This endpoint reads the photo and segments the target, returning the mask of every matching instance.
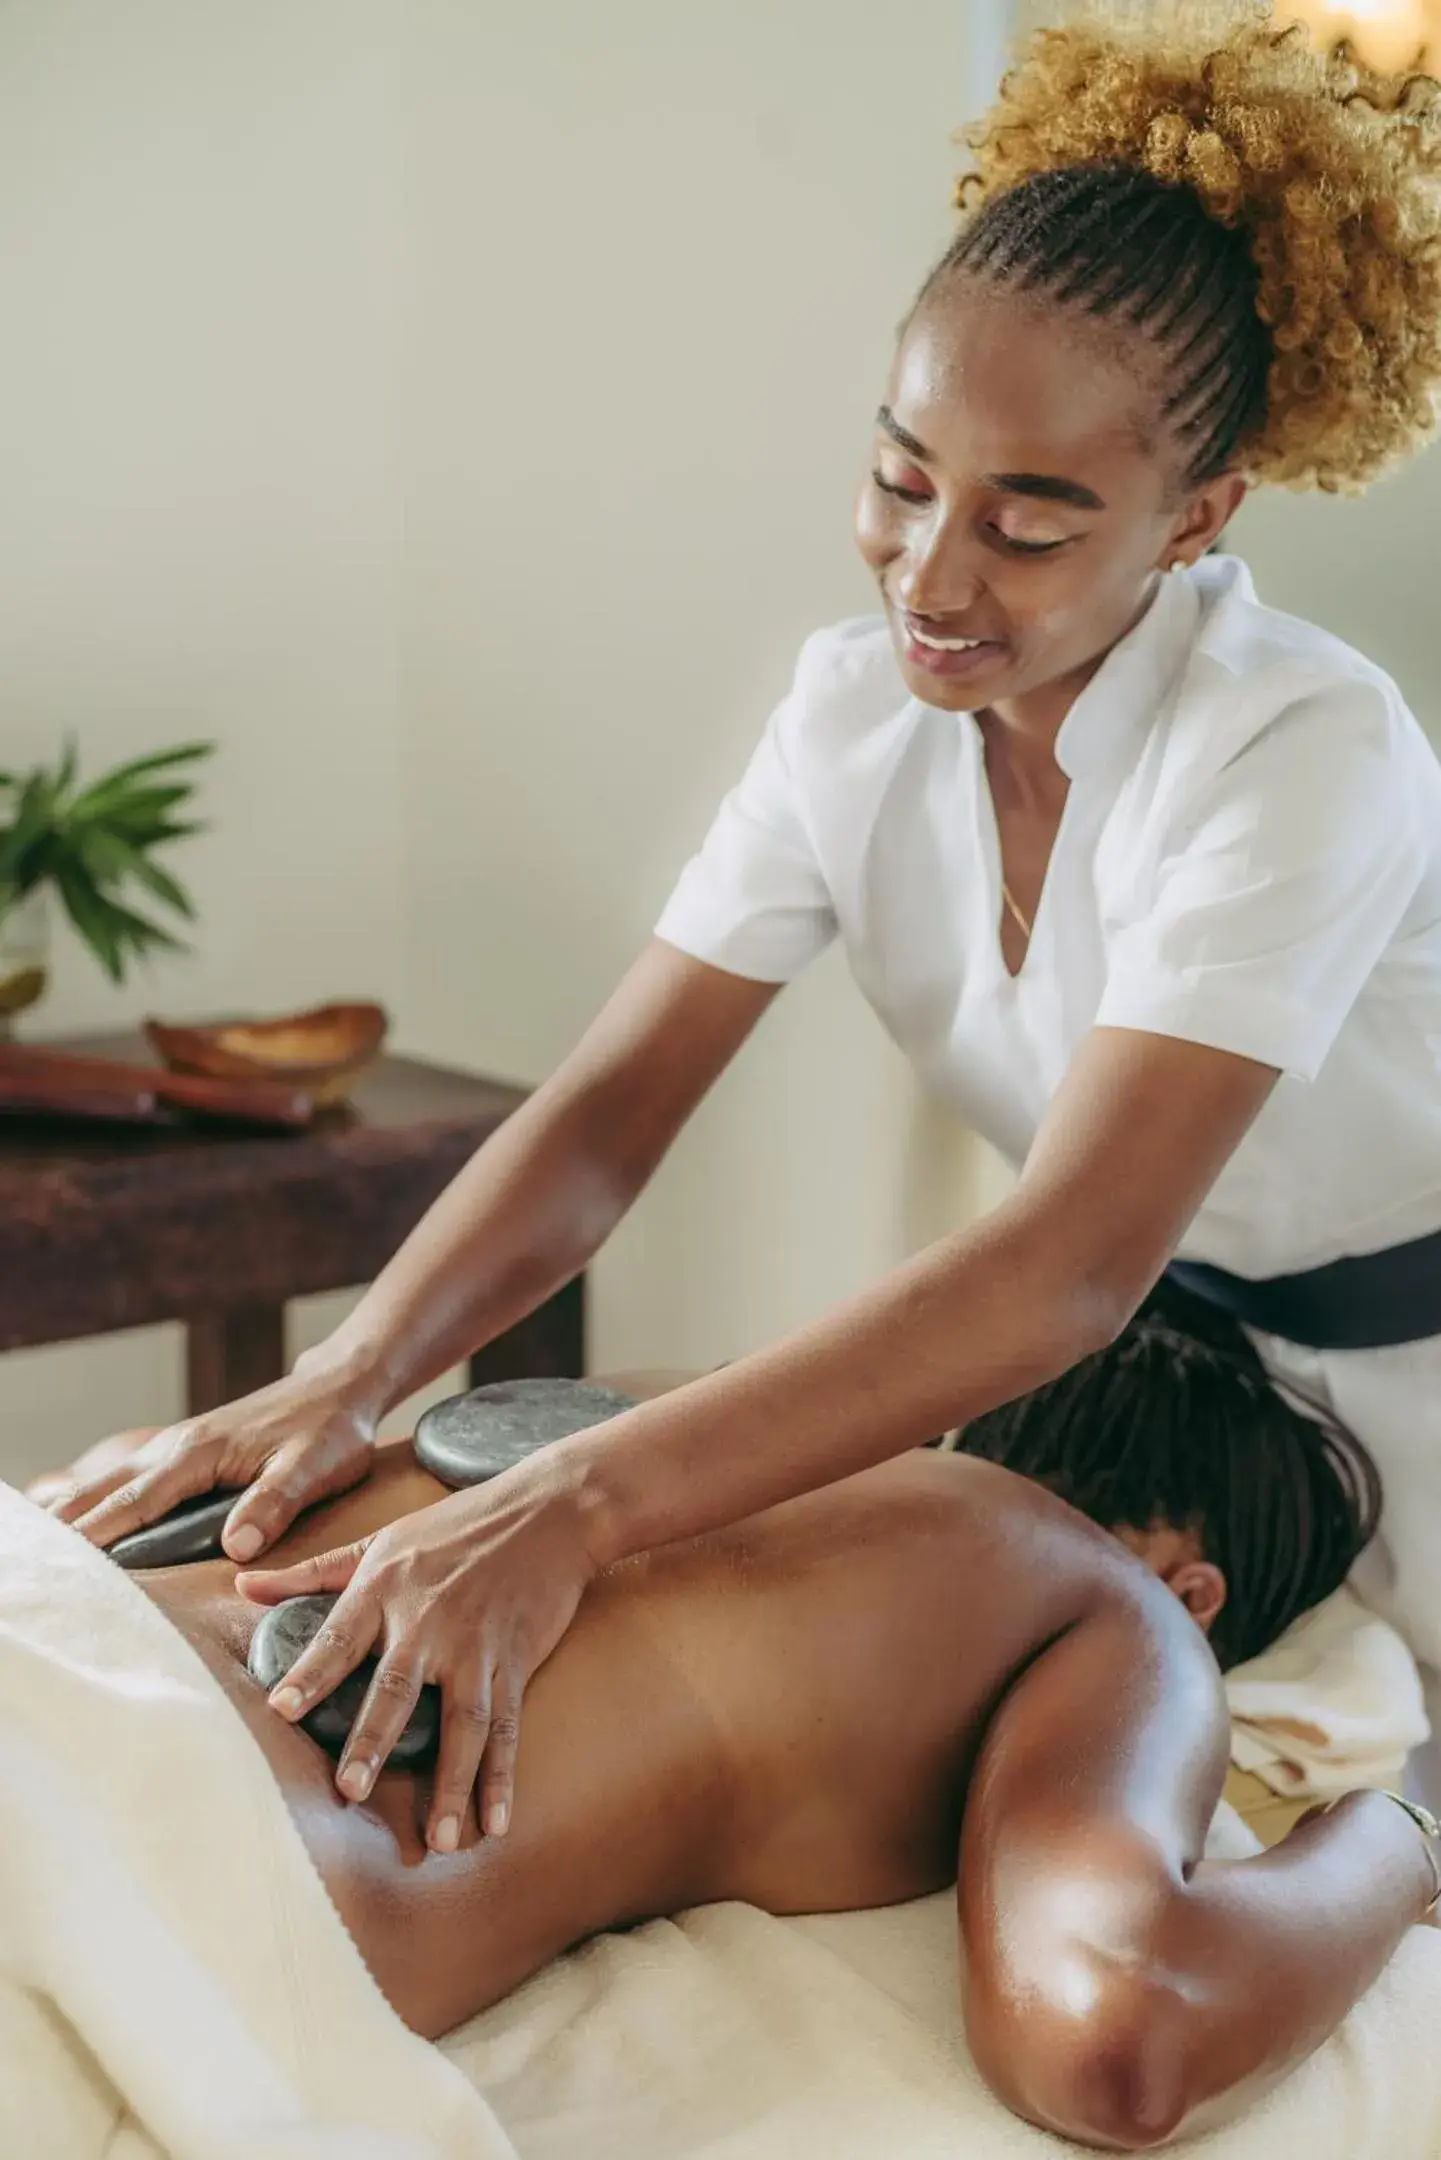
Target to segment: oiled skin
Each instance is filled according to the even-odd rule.
[[[271,1709],[243,1663],[260,1609],[238,1596],[228,1561],[135,1577],[205,1659],[260,1744],[331,1897],[388,2000],[412,2028],[435,2037],[494,2001],[563,1950],[601,1929],[718,1900],[741,1899],[778,1914],[892,1904],[944,1886],[958,1874],[967,2032],[978,2067],[1002,2100],[1033,2122],[1102,2147],[1143,2150],[1231,2115],[1318,2045],[1364,1991],[1432,1894],[1431,1870],[1415,1826],[1383,1796],[1358,1794],[1260,1858],[1229,1867],[1200,1860],[1226,1766],[1227,1718],[1215,1660],[1181,1602],[1124,1545],[1027,1480],[967,1457],[923,1449],[703,1538],[654,1551],[604,1573],[525,1699],[514,1827],[503,1840],[480,1840],[472,1812],[454,1855],[426,1850],[424,1781],[387,1771],[364,1806],[341,1800],[329,1756]],[[402,1445],[387,1445],[361,1488],[314,1511],[278,1549],[280,1564],[344,1543],[434,1499],[439,1489]]]
[[[234,1568],[224,1560],[136,1576],[219,1677],[265,1753],[330,1892],[385,1992],[408,2023],[431,2035],[447,2030],[588,1933],[624,1921],[735,1897],[779,1913],[891,1904],[953,1881],[964,1795],[989,1711],[1038,1646],[1108,1598],[1140,1609],[1170,1604],[1165,1591],[1102,1532],[1005,1470],[922,1450],[725,1532],[623,1564],[592,1587],[575,1627],[527,1694],[513,1831],[502,1841],[479,1841],[471,1818],[456,1856],[427,1854],[422,1838],[424,1783],[409,1773],[385,1773],[367,1807],[340,1801],[329,1756],[270,1710],[243,1663],[260,1610],[233,1591]],[[315,1511],[288,1540],[277,1564],[350,1538],[425,1504],[441,1490],[404,1449],[387,1446],[363,1489]],[[1197,1634],[1197,1667],[1211,1663]]]

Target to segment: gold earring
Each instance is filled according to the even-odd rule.
[[[1172,560],[1168,567],[1169,570],[1172,574],[1184,571],[1188,566],[1184,558],[1177,558]]]

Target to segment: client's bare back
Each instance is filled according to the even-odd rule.
[[[688,1545],[664,1548],[603,1575],[527,1696],[514,1827],[504,1840],[480,1840],[472,1815],[453,1855],[426,1850],[424,1786],[414,1774],[385,1771],[364,1807],[341,1801],[328,1755],[271,1711],[243,1665],[258,1613],[235,1594],[229,1564],[212,1562],[139,1578],[215,1671],[265,1752],[320,1873],[383,1991],[413,2028],[438,2035],[497,1998],[567,1947],[604,1928],[720,1899],[743,1898],[777,1913],[891,1903],[940,1887],[958,1872],[968,2037],[981,2070],[1010,2106],[1047,2127],[1103,2145],[1146,2146],[1235,2110],[1316,2046],[1364,1990],[1432,1893],[1432,1873],[1416,1830],[1384,1797],[1359,1794],[1261,1859],[1225,1870],[1201,1860],[1225,1769],[1227,1722],[1215,1660],[1182,1604],[1117,1541],[1029,1480],[976,1458],[923,1451]],[[288,1545],[287,1560],[352,1539],[440,1495],[402,1450],[386,1449],[365,1487],[316,1513]]]
[[[367,1808],[348,1808],[334,1793],[331,1763],[305,1734],[274,1717],[242,1665],[257,1611],[234,1594],[229,1564],[209,1563],[139,1578],[218,1671],[274,1768],[303,1832],[368,1961],[403,2017],[425,2032],[445,2031],[575,1941],[605,1926],[733,1897],[782,1913],[895,1903],[952,1881],[964,1797],[990,1712],[1039,1647],[1105,1601],[1166,1596],[1110,1539],[1038,1489],[990,1465],[925,1450],[706,1538],[625,1563],[595,1584],[570,1635],[531,1686],[523,1729],[515,1826],[504,1842],[483,1844],[471,1819],[456,1856],[426,1854],[423,1785],[413,1774],[386,1772]],[[402,1448],[387,1448],[361,1489],[317,1511],[287,1542],[286,1561],[348,1541],[431,1501],[441,1490]]]

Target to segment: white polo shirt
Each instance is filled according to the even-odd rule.
[[[1019,1168],[1078,1042],[1099,1023],[1211,1044],[1279,1068],[1285,1075],[1190,1227],[1180,1252],[1256,1278],[1381,1248],[1441,1227],[1441,766],[1389,678],[1331,635],[1259,604],[1243,563],[1218,556],[1161,581],[1148,613],[1109,656],[1063,722],[1055,752],[1071,783],[1023,969],[1013,980],[1002,961],[999,845],[979,730],[970,715],[940,711],[909,696],[879,616],[820,631],[802,649],[793,685],[659,921],[657,934],[681,950],[741,976],[784,982],[840,935],[860,989],[926,1081]]]

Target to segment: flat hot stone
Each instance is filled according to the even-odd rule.
[[[243,1488],[212,1490],[186,1500],[157,1521],[119,1539],[107,1549],[111,1558],[127,1570],[170,1567],[222,1555],[220,1537],[225,1521]]]
[[[578,1379],[537,1378],[490,1384],[447,1399],[429,1408],[418,1421],[414,1441],[415,1458],[443,1483],[456,1488],[474,1485],[501,1474],[542,1446],[601,1423],[634,1407],[631,1397]]]
[[[265,1611],[252,1636],[246,1663],[252,1676],[268,1693],[275,1688],[322,1628],[337,1599],[331,1594],[313,1594],[293,1598]],[[340,1757],[376,1669],[376,1659],[368,1658],[301,1721],[309,1734],[333,1756]],[[392,1768],[418,1768],[433,1761],[439,1745],[441,1697],[438,1687],[424,1686],[414,1711],[387,1760]]]

